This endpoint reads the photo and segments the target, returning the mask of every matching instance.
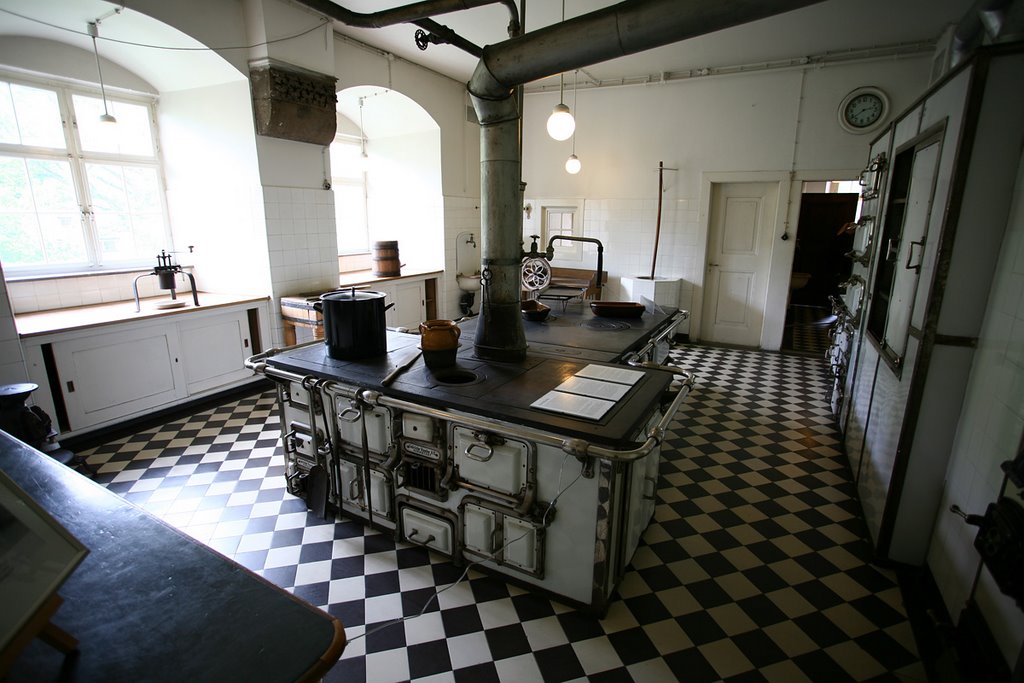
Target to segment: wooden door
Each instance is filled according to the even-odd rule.
[[[712,185],[709,238],[701,330],[701,339],[706,342],[758,347],[762,334],[779,188],[779,183],[717,183]]]

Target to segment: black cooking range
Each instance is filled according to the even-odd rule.
[[[459,322],[462,331],[456,366],[442,370],[430,370],[419,357],[387,387],[379,389],[385,393],[439,407],[453,407],[477,411],[498,419],[514,419],[524,424],[590,438],[602,443],[618,443],[637,428],[647,407],[666,387],[671,375],[659,372],[637,384],[627,399],[599,421],[585,421],[535,409],[529,404],[590,362],[617,364],[631,354],[643,350],[651,340],[667,333],[681,320],[673,309],[648,311],[638,318],[604,318],[594,315],[587,305],[569,305],[565,311],[551,314],[545,322],[523,321],[529,348],[525,360],[514,363],[501,363],[475,358],[473,341],[479,317]],[[310,374],[369,388],[380,388],[385,377],[419,350],[420,335],[387,331],[387,354],[355,360],[331,359],[324,343],[287,350],[267,359],[268,365],[303,375]]]
[[[523,325],[530,353],[548,356],[558,356],[613,363],[620,362],[629,354],[639,350],[651,339],[675,324],[672,319],[677,309],[653,307],[637,318],[622,318],[602,317],[595,315],[587,304],[569,304],[563,312],[553,309],[547,319],[541,322],[524,320]],[[462,339],[465,347],[474,339],[478,317],[459,323],[463,330]]]

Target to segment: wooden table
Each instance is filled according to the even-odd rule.
[[[0,468],[91,551],[59,591],[65,602],[52,617],[52,622],[79,640],[79,654],[66,660],[62,653],[37,638],[14,662],[5,683],[63,680],[77,682],[198,681],[312,681],[321,678],[339,658],[346,644],[343,627],[336,618],[307,604],[88,479],[0,431]]]

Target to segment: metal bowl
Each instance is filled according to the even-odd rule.
[[[626,318],[640,318],[645,310],[644,305],[636,302],[604,301],[595,301],[590,303],[591,309],[595,315],[603,317]]]
[[[550,312],[550,307],[534,299],[521,301],[521,309],[522,315],[525,320],[538,322],[546,320]]]

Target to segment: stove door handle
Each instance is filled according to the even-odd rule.
[[[488,462],[493,456],[493,448],[485,443],[475,442],[468,445],[465,451],[466,456],[471,459],[481,462]]]

